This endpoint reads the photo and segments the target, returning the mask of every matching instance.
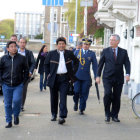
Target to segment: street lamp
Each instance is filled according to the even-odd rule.
[[[130,37],[133,38],[134,38],[134,27],[132,27],[132,29],[130,31]]]
[[[124,38],[127,39],[127,28],[123,33]]]

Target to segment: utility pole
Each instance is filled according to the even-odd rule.
[[[84,34],[86,38],[87,36],[87,5],[86,3],[84,10]]]
[[[55,3],[55,0],[54,1],[54,6],[52,3],[51,11],[50,15],[51,13],[51,18],[50,16],[51,20],[50,18],[51,27],[50,40],[50,50],[54,50],[55,48],[53,44],[53,40],[54,28],[54,9],[55,5],[54,7]]]
[[[75,15],[75,34],[77,34],[77,17],[78,5],[78,0],[76,0]],[[75,47],[76,49],[77,42],[76,44],[77,40],[77,37],[75,35],[74,39],[75,37],[74,41]]]
[[[94,6],[93,5],[93,0],[81,0],[81,4],[80,2],[81,7],[84,7],[84,36],[87,37],[87,16],[88,10],[87,12],[88,9],[86,8]]]

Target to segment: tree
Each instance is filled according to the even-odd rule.
[[[6,39],[10,39],[11,36],[14,32],[14,20],[10,19],[7,19],[0,21],[0,35],[4,35]]]
[[[75,11],[76,1],[75,0],[71,0],[73,1],[69,3],[68,6],[68,10],[65,14],[66,18],[67,16],[69,26],[71,30],[74,30],[75,22]],[[82,7],[80,7],[80,1],[82,0],[78,0],[78,5],[77,20],[77,32],[80,33],[81,33],[82,30],[83,32],[84,26],[84,15],[83,17],[84,13],[84,8]]]
[[[35,39],[43,39],[43,33],[41,34],[39,34],[35,36]]]
[[[97,23],[96,19],[94,18],[94,14],[96,13],[98,6],[97,0],[93,0],[93,7],[88,7],[87,12],[88,12],[87,15],[87,35],[94,35],[94,34],[96,31],[97,30],[104,27],[101,26],[98,26]],[[80,37],[83,37],[84,35],[84,8],[79,6],[81,5],[80,4],[81,0],[78,0],[78,15],[77,22],[78,20],[77,25],[77,32],[81,34]],[[74,30],[75,16],[75,0],[72,0],[71,4],[70,2],[68,6],[68,11],[65,15],[67,16],[70,29],[73,30]]]

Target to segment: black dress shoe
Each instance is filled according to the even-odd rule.
[[[79,114],[82,115],[84,115],[84,112],[80,110]]]
[[[25,111],[23,106],[22,108],[21,106],[21,112],[24,112]]]
[[[17,125],[19,124],[19,117],[14,117],[14,124]]]
[[[62,124],[65,123],[65,119],[60,117],[58,123],[58,124]]]
[[[4,127],[7,128],[11,128],[12,126],[12,122],[10,122]]]
[[[78,109],[78,104],[74,104],[74,111],[77,111]]]
[[[120,120],[118,118],[114,117],[113,116],[112,121],[116,122],[120,122]]]
[[[52,116],[51,121],[56,121],[56,116]]]
[[[105,122],[108,123],[110,122],[110,117],[105,117]]]

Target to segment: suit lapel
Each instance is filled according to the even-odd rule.
[[[65,49],[64,54],[65,63],[67,60],[67,51]]]
[[[58,61],[59,63],[60,55],[59,53],[56,49],[55,53],[56,61]]]
[[[121,55],[121,50],[118,46],[117,58],[116,63],[118,63],[120,59]]]
[[[112,48],[110,46],[109,50],[110,54],[109,52],[110,56],[110,57],[114,64],[115,61]]]

